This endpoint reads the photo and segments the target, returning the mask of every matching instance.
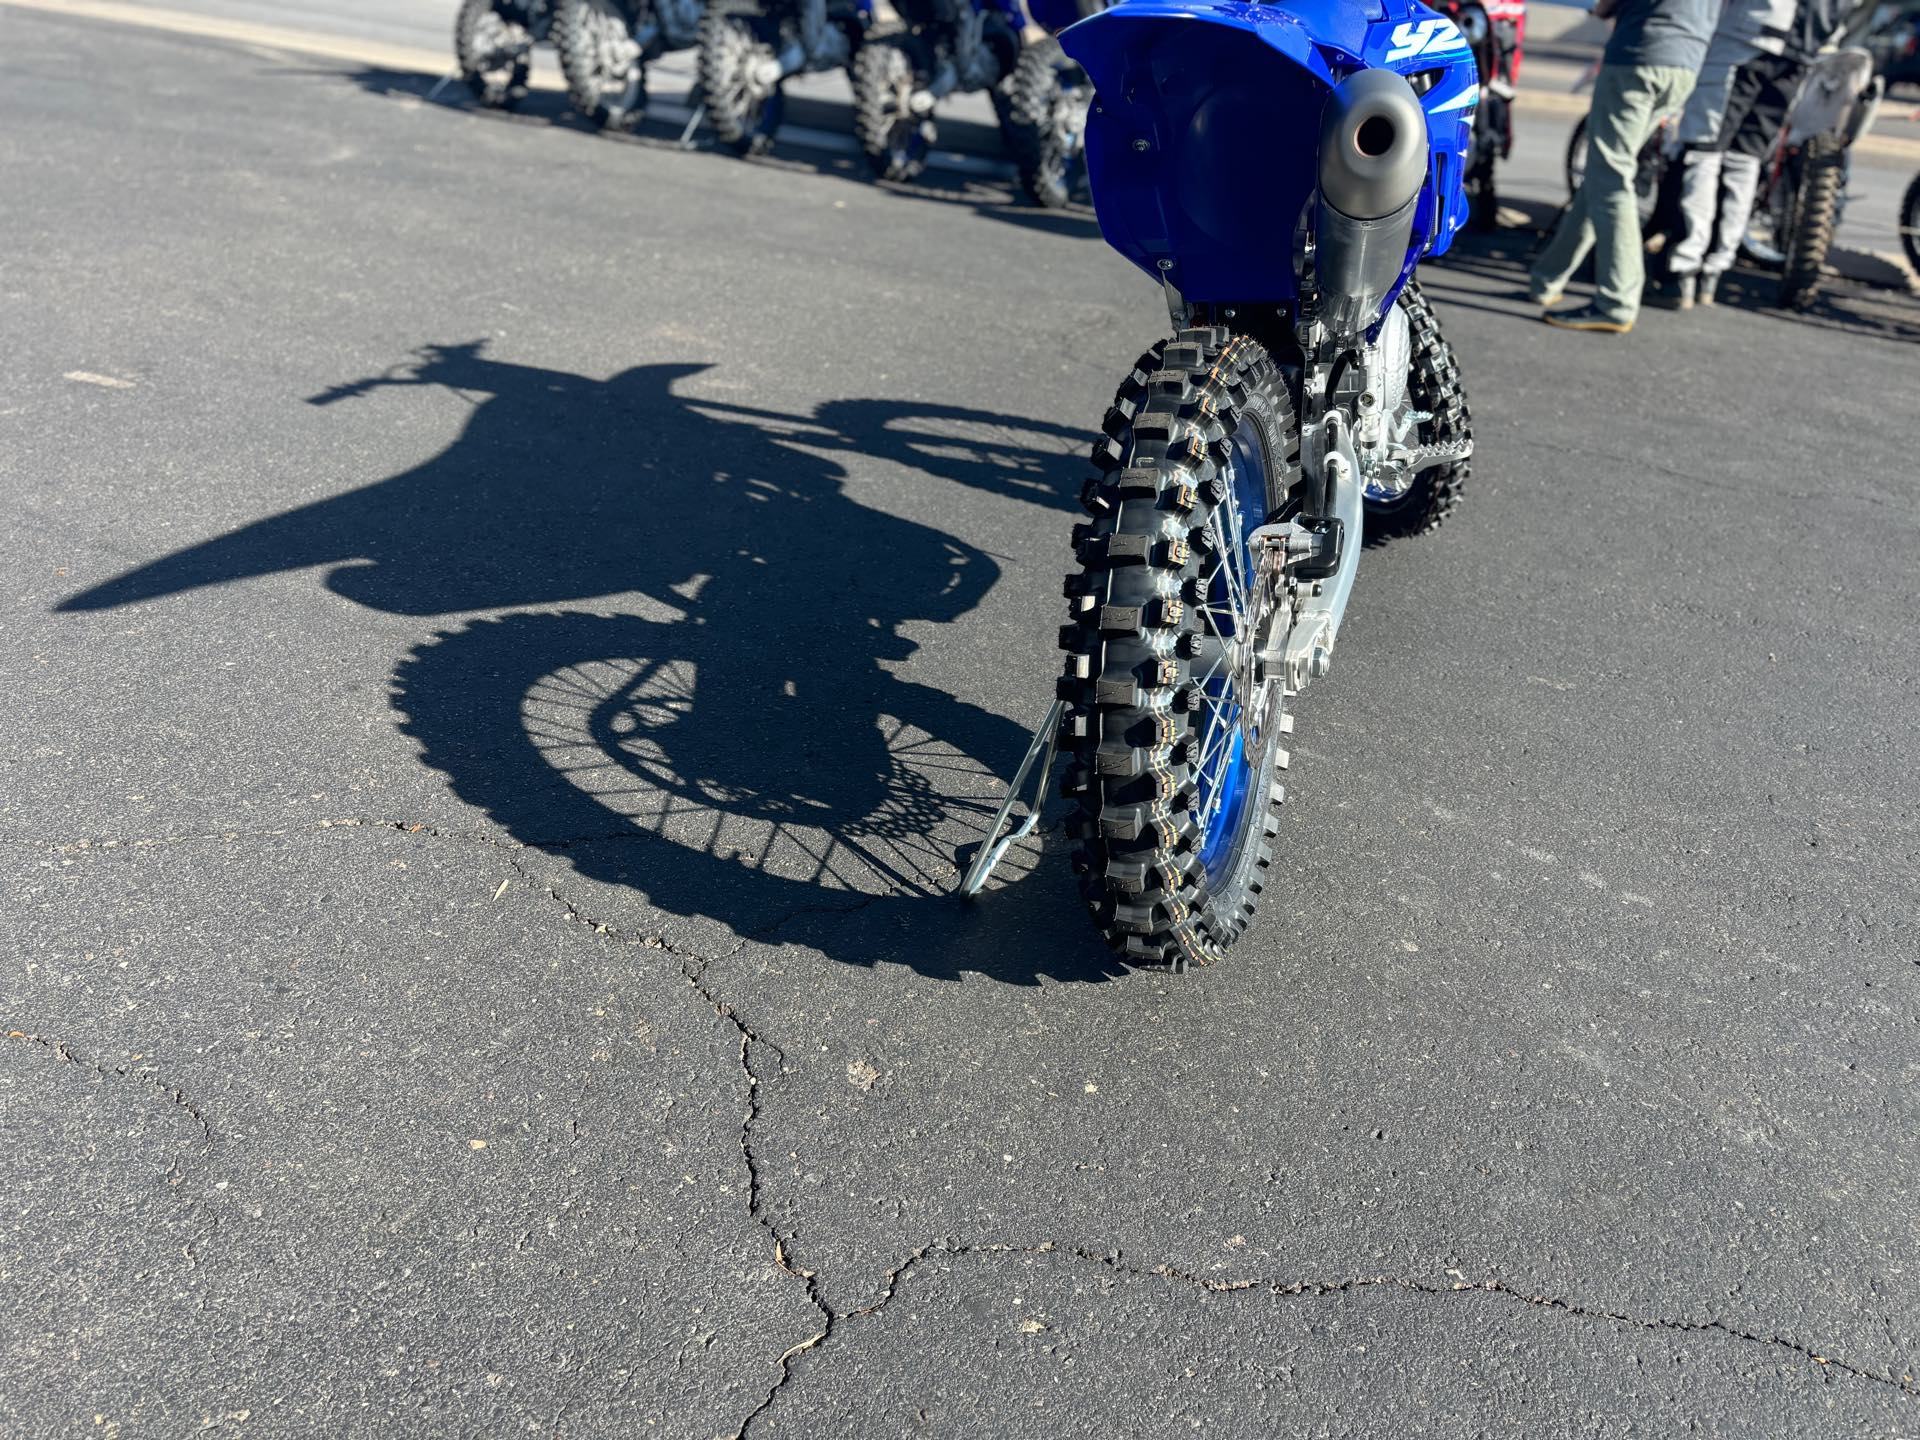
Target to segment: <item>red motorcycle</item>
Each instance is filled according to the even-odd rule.
[[[1464,181],[1469,204],[1469,223],[1477,229],[1496,229],[1498,204],[1495,177],[1496,165],[1510,154],[1512,142],[1512,107],[1522,55],[1526,10],[1525,0],[1435,0],[1435,8],[1457,25],[1474,55],[1480,83],[1473,135]]]

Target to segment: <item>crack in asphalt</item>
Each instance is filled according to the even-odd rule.
[[[104,1078],[129,1080],[158,1095],[190,1116],[201,1131],[203,1148],[210,1148],[215,1138],[214,1132],[205,1115],[184,1091],[161,1080],[153,1072],[129,1066],[111,1066],[78,1054],[67,1045],[27,1031],[11,1029],[6,1032],[7,1038],[37,1046],[63,1063],[79,1066]]]
[[[759,1034],[733,1005],[704,982],[707,970],[807,914],[851,916],[908,887],[898,885],[860,896],[848,905],[801,905],[747,932],[721,953],[702,955],[654,935],[633,933],[585,913],[555,885],[538,877],[514,852],[558,852],[584,845],[649,838],[630,830],[523,842],[481,832],[465,832],[425,823],[347,818],[301,826],[134,839],[61,842],[8,840],[64,854],[196,842],[276,837],[304,831],[368,828],[475,844],[506,852],[508,863],[522,881],[560,907],[566,921],[611,942],[670,954],[689,989],[735,1030],[745,1097],[738,1138],[746,1185],[747,1217],[769,1237],[777,1269],[802,1284],[808,1302],[820,1316],[820,1328],[778,1356],[779,1375],[732,1435],[738,1440],[770,1409],[793,1379],[796,1357],[829,1343],[841,1325],[877,1316],[893,1301],[904,1279],[930,1257],[1056,1255],[1096,1265],[1123,1277],[1183,1284],[1211,1294],[1319,1298],[1371,1289],[1388,1289],[1430,1297],[1470,1294],[1493,1295],[1518,1305],[1647,1330],[1717,1334],[1750,1345],[1789,1352],[1820,1371],[1878,1384],[1920,1400],[1915,1377],[1865,1369],[1788,1338],[1754,1333],[1723,1321],[1639,1316],[1520,1289],[1499,1280],[1435,1282],[1390,1275],[1354,1276],[1332,1281],[1284,1280],[1259,1276],[1228,1280],[1205,1278],[1165,1264],[1144,1266],[1125,1261],[1118,1250],[1105,1251],[1048,1240],[1032,1244],[934,1241],[913,1250],[885,1273],[882,1293],[870,1303],[842,1311],[828,1303],[814,1271],[796,1263],[789,1253],[798,1231],[781,1231],[768,1212],[765,1184],[752,1140],[761,1115],[760,1078],[754,1067],[755,1050],[766,1050],[785,1063],[781,1046]],[[66,1063],[79,1064],[105,1077],[136,1080],[194,1118],[207,1146],[214,1138],[210,1124],[185,1093],[145,1071],[99,1064],[41,1036],[14,1030],[8,1036],[35,1044]]]
[[[541,881],[516,857],[508,861],[529,887],[544,894],[561,908],[566,920],[610,942],[659,951],[673,957],[680,975],[691,990],[735,1031],[738,1041],[737,1059],[745,1085],[745,1104],[737,1140],[747,1179],[746,1202],[749,1220],[769,1236],[776,1268],[802,1285],[806,1297],[820,1318],[821,1329],[782,1352],[776,1362],[780,1372],[758,1405],[743,1419],[734,1433],[734,1440],[742,1440],[748,1427],[773,1404],[791,1378],[794,1358],[828,1340],[839,1318],[821,1291],[815,1272],[792,1263],[787,1252],[794,1235],[782,1232],[768,1212],[761,1168],[753,1148],[753,1133],[760,1116],[760,1079],[752,1064],[755,1050],[769,1051],[782,1066],[788,1057],[780,1045],[758,1034],[733,1005],[716,994],[703,980],[710,965],[740,952],[756,935],[744,935],[722,955],[705,957],[675,946],[659,936],[636,936],[584,913],[553,884]],[[768,933],[801,913],[823,907],[804,907],[761,928]],[[861,909],[881,896],[868,896],[852,909]]]
[[[930,1256],[967,1256],[1056,1255],[1091,1263],[1128,1278],[1173,1282],[1218,1295],[1263,1294],[1279,1297],[1324,1297],[1372,1289],[1392,1289],[1432,1297],[1472,1294],[1493,1295],[1523,1306],[1648,1330],[1719,1334],[1752,1345],[1789,1351],[1824,1373],[1839,1374],[1891,1388],[1920,1401],[1920,1384],[1913,1376],[1868,1370],[1782,1336],[1757,1334],[1722,1321],[1640,1316],[1519,1289],[1495,1278],[1477,1282],[1459,1280],[1446,1284],[1388,1275],[1355,1276],[1333,1281],[1280,1280],[1262,1276],[1220,1281],[1182,1271],[1170,1265],[1143,1266],[1126,1262],[1117,1250],[1104,1252],[1049,1240],[1027,1245],[934,1241],[915,1249],[885,1274],[883,1292],[874,1302],[835,1316],[840,1320],[877,1316],[894,1298],[900,1282]]]

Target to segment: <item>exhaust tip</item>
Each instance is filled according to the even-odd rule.
[[[1355,145],[1361,155],[1374,159],[1385,157],[1393,149],[1397,136],[1393,122],[1381,114],[1373,114],[1361,121],[1354,131]]]
[[[1425,114],[1410,84],[1396,72],[1372,68],[1354,73],[1331,90],[1323,116],[1318,165],[1321,193],[1328,204],[1354,219],[1378,219],[1395,213],[1417,196],[1429,163]]]

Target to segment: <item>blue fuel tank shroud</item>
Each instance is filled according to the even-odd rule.
[[[1299,0],[1282,6],[1233,0],[1123,0],[1067,29],[1059,37],[1067,53],[1087,70],[1097,94],[1087,133],[1087,158],[1096,211],[1107,242],[1151,276],[1165,276],[1190,302],[1288,303],[1299,296],[1294,261],[1296,227],[1317,183],[1317,148],[1322,114],[1330,87],[1356,69],[1374,66],[1432,79],[1422,96],[1432,157],[1417,208],[1403,281],[1421,257],[1444,252],[1466,215],[1461,183],[1479,87],[1474,62],[1456,28],[1424,6],[1400,0]]]

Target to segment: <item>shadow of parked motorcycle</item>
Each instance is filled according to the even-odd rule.
[[[904,496],[907,511],[943,510],[969,489],[1058,509],[1080,473],[1078,433],[953,407],[843,399],[797,415],[680,393],[706,365],[638,366],[606,381],[489,358],[476,342],[423,349],[411,363],[312,397],[326,407],[394,386],[445,386],[475,406],[459,437],[441,454],[383,481],[260,521],[142,567],[64,601],[62,610],[99,610],[285,570],[321,566],[334,593],[387,615],[482,616],[441,630],[399,661],[392,686],[399,723],[458,797],[507,832],[648,912],[714,921],[737,935],[818,945],[855,964],[892,959],[947,978],[969,970],[1019,982],[1114,973],[1058,884],[1041,883],[1051,914],[1028,917],[1018,946],[949,899],[960,856],[983,835],[1002,792],[997,775],[1027,743],[1022,726],[909,674],[919,635],[972,612],[1001,573],[994,557],[938,527],[851,499],[848,482],[896,465],[906,488],[964,486],[954,497]]]

